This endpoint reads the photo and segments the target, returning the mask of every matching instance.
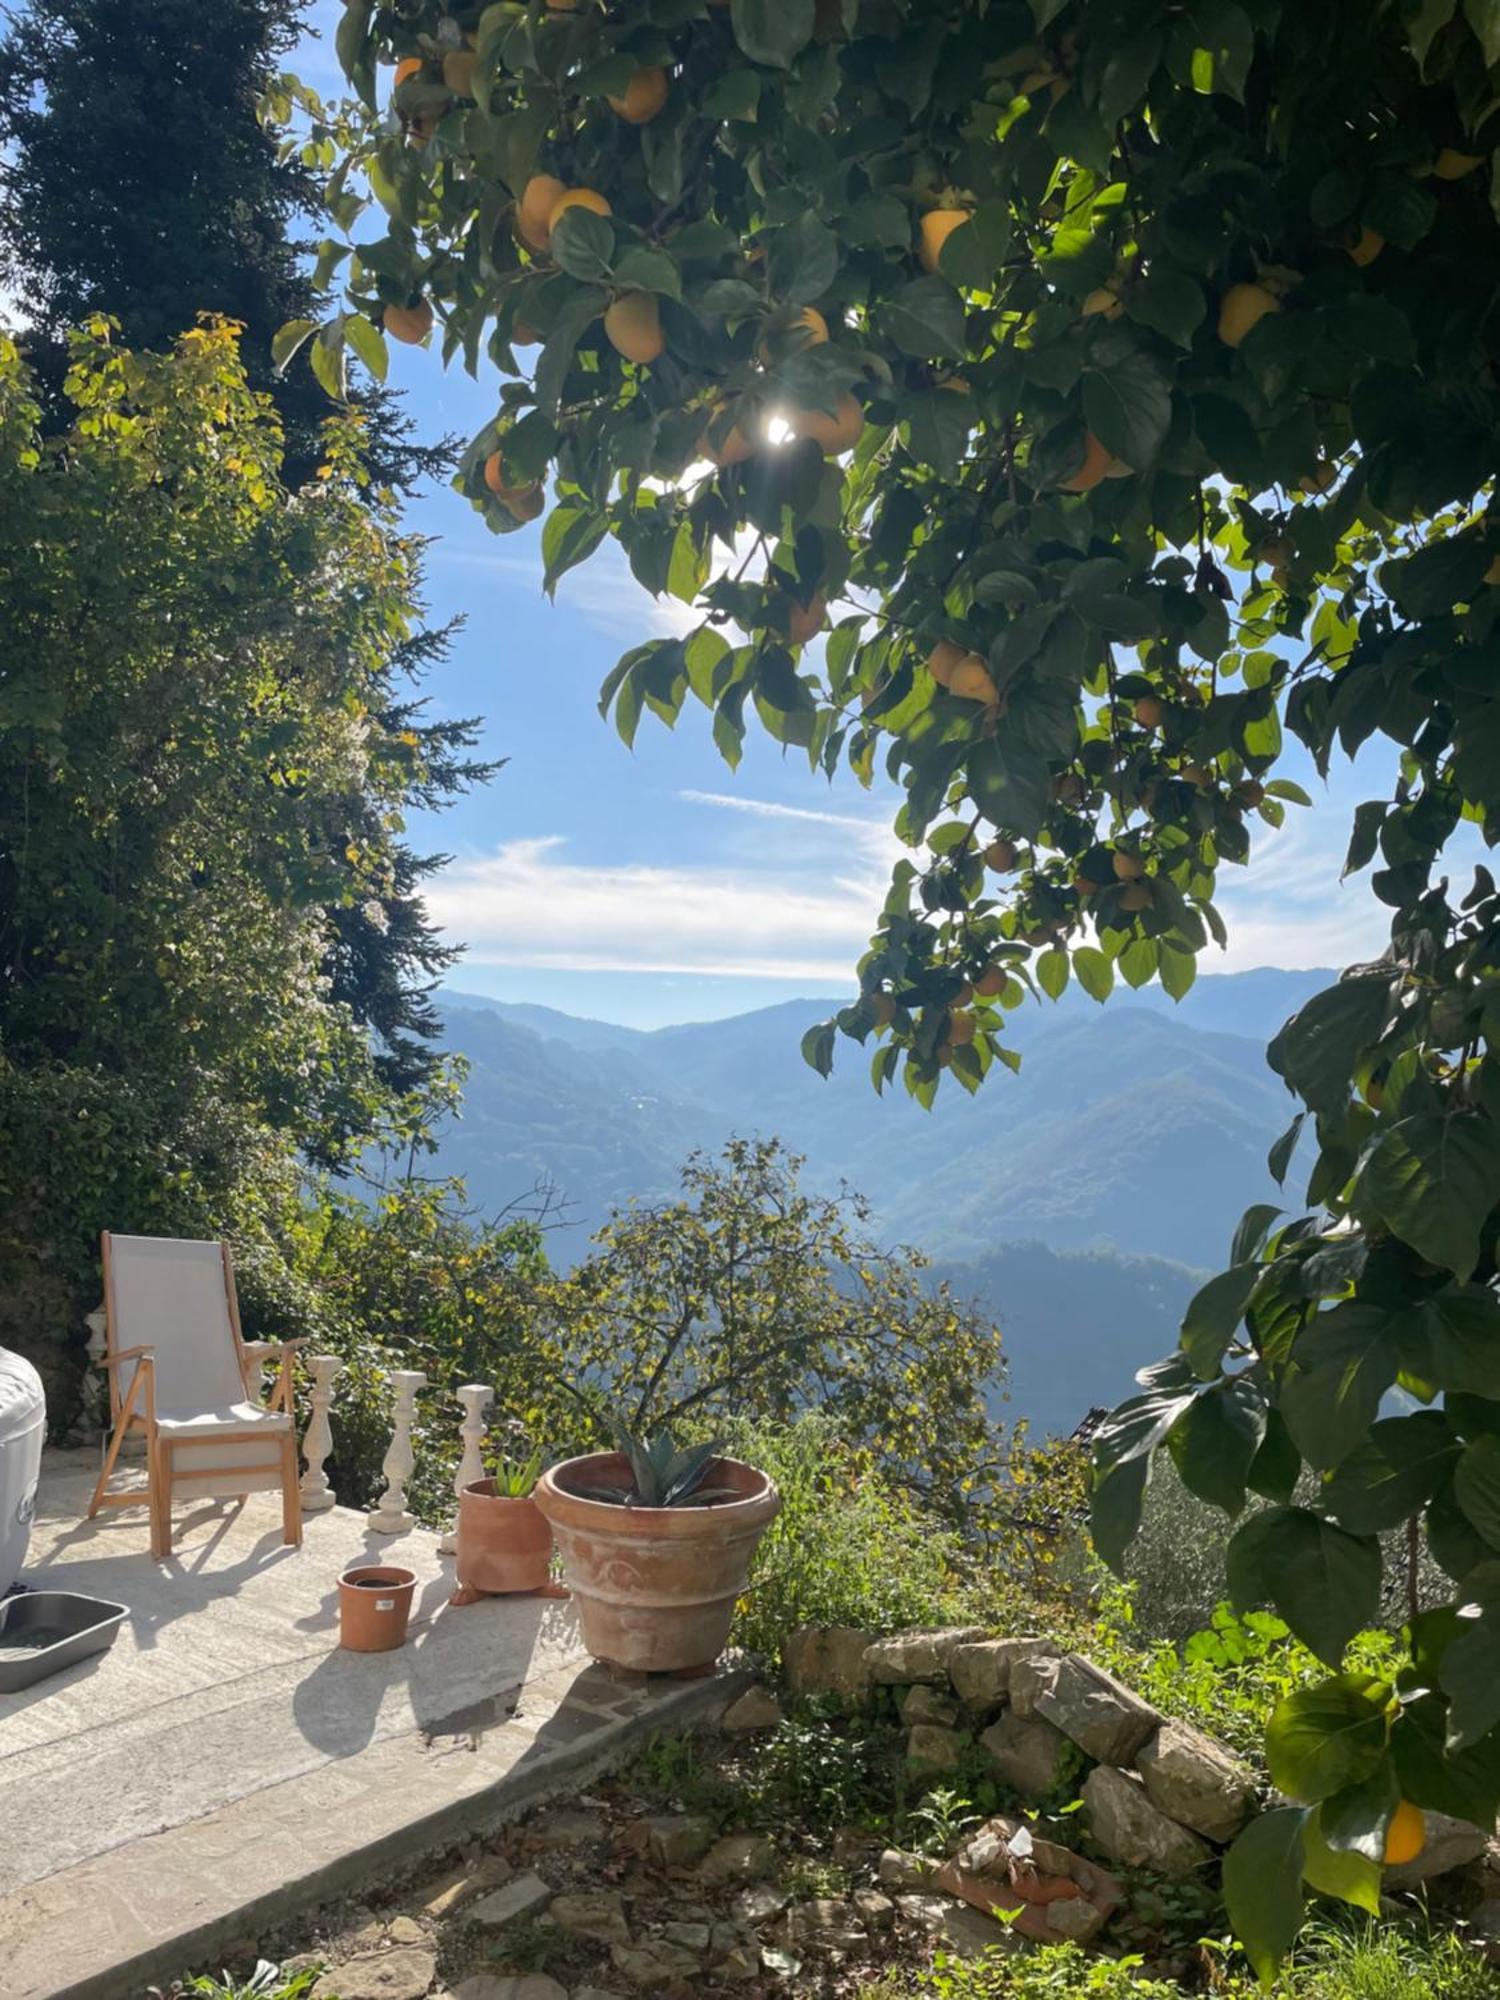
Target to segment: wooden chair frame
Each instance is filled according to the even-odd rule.
[[[286,1412],[288,1428],[276,1434],[276,1457],[234,1468],[173,1469],[173,1443],[158,1428],[155,1353],[149,1342],[122,1349],[117,1347],[117,1309],[113,1277],[111,1233],[100,1234],[106,1328],[106,1353],[97,1364],[108,1373],[112,1432],[102,1469],[86,1514],[92,1520],[102,1508],[146,1504],[150,1507],[151,1553],[159,1561],[172,1553],[171,1505],[174,1488],[263,1473],[276,1473],[281,1481],[284,1544],[301,1546],[302,1528],[293,1378],[295,1351],[307,1344],[305,1336],[282,1342],[244,1341],[229,1245],[219,1244],[229,1323],[247,1402],[260,1403],[259,1373],[269,1359],[279,1360],[278,1376],[269,1398],[259,1407]],[[125,1439],[133,1430],[145,1433],[147,1486],[144,1496],[139,1488],[112,1489],[109,1484]],[[213,1443],[270,1442],[257,1430],[216,1432]],[[121,1392],[120,1369],[135,1366],[128,1388]]]

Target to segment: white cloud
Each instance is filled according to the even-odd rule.
[[[509,842],[492,855],[455,860],[432,887],[428,903],[441,926],[469,947],[469,963],[577,971],[625,971],[771,978],[792,981],[845,981],[868,939],[885,884],[884,866],[869,860],[851,873],[774,866],[595,864],[571,860],[561,836]]]
[[[1205,970],[1236,971],[1269,964],[1293,969],[1345,964],[1378,956],[1389,942],[1389,913],[1370,892],[1368,872],[1341,884],[1339,877],[1349,838],[1350,816],[1341,799],[1325,796],[1310,808],[1289,807],[1285,825],[1276,830],[1252,820],[1252,857],[1247,867],[1221,869],[1217,902],[1230,936],[1227,952],[1212,951],[1201,961]]]

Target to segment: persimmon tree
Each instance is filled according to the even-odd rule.
[[[1222,926],[1217,877],[1307,796],[1278,771],[1289,733],[1321,770],[1376,738],[1391,780],[1356,812],[1347,864],[1391,910],[1391,949],[1312,1001],[1276,1038],[1270,1058],[1302,1105],[1270,1163],[1278,1180],[1308,1168],[1305,1216],[1247,1216],[1227,1270],[1192,1303],[1179,1347],[1102,1433],[1094,1485],[1097,1545],[1118,1562],[1162,1448],[1189,1487],[1245,1519],[1230,1550],[1234,1596],[1273,1602],[1333,1673],[1270,1721],[1270,1769],[1291,1802],[1255,1820],[1225,1869],[1233,1917],[1263,1974],[1294,1934],[1304,1881],[1369,1906],[1416,1804],[1492,1822],[1500,1789],[1500,1307],[1493,1288],[1500,1173],[1500,897],[1485,867],[1450,885],[1440,861],[1463,821],[1488,841],[1500,806],[1500,519],[1495,518],[1500,8],[1491,0],[1182,0],[640,0],[470,7],[354,0],[337,39],[359,103],[330,109],[287,82],[272,112],[299,97],[336,222],[357,239],[338,316],[285,332],[336,389],[346,349],[381,371],[385,336],[428,341],[497,385],[495,416],[468,448],[459,483],[498,533],[549,510],[541,539],[547,587],[611,538],[643,585],[697,607],[694,633],[632,647],[602,691],[621,733],[701,707],[731,763],[752,719],[819,769],[894,780],[909,857],[899,863],[851,1004],[808,1037],[807,1057],[826,1072],[841,1036],[872,1047],[872,1075],[929,1101],[945,1077],[973,1091],[1007,1050],[1006,1017],[1031,994],[1160,982],[1180,997]],[[1452,1600],[1412,1618],[1412,1669],[1392,1686],[1339,1674],[1345,1643],[1378,1609],[1380,1532],[1411,1523],[1453,1581]],[[1398,1382],[1422,1408],[1381,1416]]]

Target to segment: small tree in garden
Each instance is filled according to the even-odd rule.
[[[1119,1561],[1159,1447],[1192,1490],[1235,1514],[1265,1498],[1229,1546],[1229,1583],[1241,1605],[1269,1599],[1332,1672],[1272,1720],[1271,1774],[1293,1801],[1253,1823],[1226,1869],[1239,1934],[1266,1975],[1296,1930],[1303,1880],[1374,1908],[1382,1858],[1406,1841],[1413,1804],[1492,1820],[1500,1793],[1500,1305],[1494,1291],[1500,1172],[1500,898],[1489,870],[1441,862],[1460,827],[1489,840],[1500,814],[1494,675],[1500,638],[1497,119],[1500,14],[1490,0],[1183,0],[631,0],[611,7],[352,3],[338,45],[360,105],[327,113],[304,94],[342,228],[372,193],[340,314],[308,335],[329,380],[346,346],[380,364],[383,329],[499,376],[496,412],[465,456],[460,485],[499,533],[552,507],[541,537],[547,588],[611,536],[644,586],[697,607],[694,632],[632,647],[602,696],[623,735],[698,705],[733,763],[750,717],[826,771],[883,772],[905,792],[896,827],[907,844],[850,1005],[807,1038],[808,1059],[826,1071],[841,1035],[872,1048],[872,1075],[929,1101],[945,1077],[973,1091],[1008,1051],[1005,1018],[1029,994],[1160,982],[1181,996],[1221,923],[1217,879],[1307,795],[1277,772],[1288,730],[1320,769],[1374,741],[1389,755],[1355,820],[1347,863],[1392,911],[1391,949],[1314,1000],[1275,1039],[1270,1058],[1302,1106],[1270,1161],[1277,1180],[1308,1169],[1306,1216],[1254,1210],[1167,1360],[1100,1436],[1094,1507],[1098,1546]],[[1347,1642],[1380,1604],[1380,1531],[1424,1532],[1454,1589],[1412,1623],[1413,1667],[1396,1685],[1337,1673]],[[1423,1407],[1382,1419],[1382,1398],[1399,1382]]]
[[[683,1167],[680,1199],[618,1212],[596,1236],[591,1254],[568,1276],[537,1292],[535,1306],[549,1373],[600,1410],[618,1411],[633,1428],[710,1427],[725,1417],[783,1425],[812,1408],[824,1414],[845,1447],[868,1448],[887,1481],[906,1486],[956,1525],[972,1528],[985,1521],[999,1464],[990,1407],[1001,1391],[999,1332],[925,1277],[925,1260],[914,1251],[882,1251],[867,1234],[868,1204],[850,1191],[837,1198],[812,1194],[800,1185],[801,1159],[774,1141],[734,1140],[719,1160],[696,1154]]]

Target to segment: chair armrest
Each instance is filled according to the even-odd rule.
[[[138,1361],[148,1366],[154,1362],[154,1347],[150,1345],[138,1345],[131,1348],[118,1351],[112,1355],[100,1357],[96,1365],[106,1370],[113,1369],[126,1363]]]

